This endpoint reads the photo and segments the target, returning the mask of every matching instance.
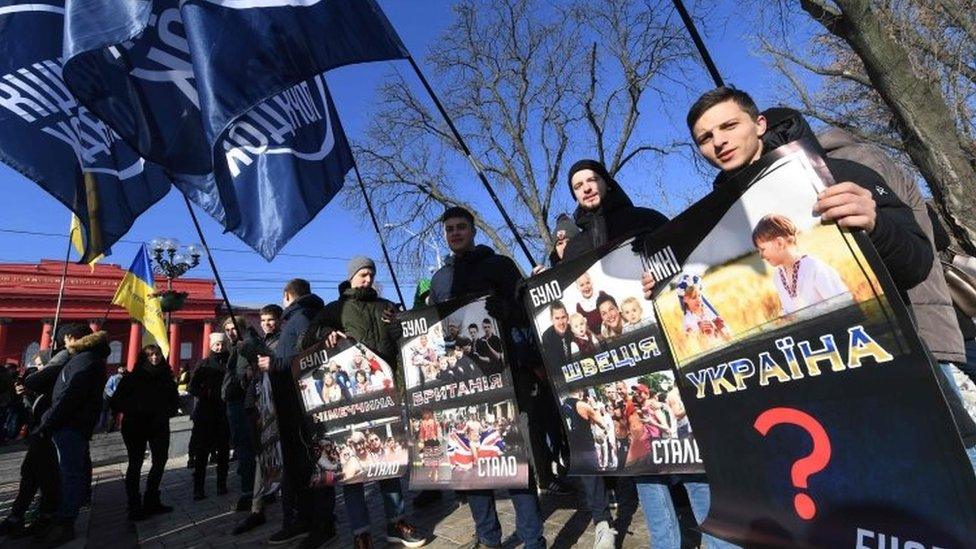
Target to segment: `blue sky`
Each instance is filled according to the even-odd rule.
[[[298,276],[311,280],[314,290],[328,300],[334,297],[337,284],[345,277],[346,262],[352,255],[365,254],[381,260],[381,250],[367,215],[346,209],[338,198],[326,208],[269,263],[230,234],[222,234],[220,227],[201,211],[197,212],[234,305],[259,305],[280,300],[280,288],[287,279]],[[5,199],[0,202],[0,262],[33,262],[43,259],[59,259],[64,256],[69,218],[68,210],[30,181],[0,163],[0,183]],[[756,50],[748,25],[725,25],[711,32],[705,39],[725,80],[750,92],[762,106],[778,98],[778,79],[760,58],[748,52]],[[376,95],[376,86],[396,69],[407,75],[410,66],[402,60],[349,67],[330,72],[327,78],[348,137],[353,142],[362,142]],[[198,240],[182,199],[175,190],[140,217],[106,261],[128,266],[139,243],[160,236],[174,237],[187,244]],[[406,45],[422,65],[424,54],[451,21],[451,1],[379,0]],[[678,198],[658,207],[672,215],[700,189],[705,176],[695,170],[686,157],[674,155],[651,167],[644,165],[627,172],[621,182],[631,193],[653,201],[658,193],[642,194],[641,183],[659,177],[667,194]],[[680,112],[644,113],[665,122],[665,132],[682,131],[684,108]],[[468,165],[457,161],[451,165],[460,180],[477,186],[475,175]],[[386,297],[396,300],[388,272],[383,265],[378,277]],[[482,188],[470,188],[471,196],[481,197],[476,203],[487,208],[493,208]],[[712,86],[703,68],[695,85],[703,91]],[[203,264],[185,276],[211,277],[210,268]],[[408,302],[413,291],[413,280],[401,280]],[[710,10],[721,15],[733,5],[727,2]],[[24,234],[16,231],[42,232],[52,236]],[[632,173],[639,169],[657,173]]]

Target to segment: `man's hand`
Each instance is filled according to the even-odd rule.
[[[877,216],[876,205],[872,192],[851,182],[842,182],[831,186],[819,194],[815,209],[821,216],[824,221],[835,221],[839,226],[851,229],[862,229],[869,232],[874,229]]]
[[[325,346],[326,348],[331,349],[335,347],[340,340],[348,337],[343,333],[337,330],[333,330],[329,335],[324,338]]]
[[[532,272],[533,276],[541,273],[548,269],[549,268],[542,264],[540,264],[533,267]]]
[[[642,275],[641,280],[644,296],[646,300],[652,300],[652,294],[656,281],[654,275],[650,271],[645,271]]]
[[[381,321],[388,324],[393,321],[397,313],[396,307],[392,305],[383,311],[381,317]]]
[[[267,356],[259,356],[257,362],[257,366],[260,371],[264,372],[268,372],[270,368],[271,361],[271,357]]]

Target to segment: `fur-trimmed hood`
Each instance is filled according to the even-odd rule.
[[[68,352],[73,355],[86,351],[92,351],[98,353],[102,351],[107,358],[111,353],[108,343],[108,339],[107,332],[103,330],[82,337],[67,345]]]

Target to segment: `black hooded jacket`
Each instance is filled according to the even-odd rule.
[[[176,384],[168,365],[164,363],[154,367],[144,358],[135,365],[132,372],[124,376],[110,399],[110,404],[113,410],[123,414],[123,428],[135,426],[167,425],[170,418],[178,413],[178,393]]]
[[[299,393],[291,371],[291,361],[301,350],[300,345],[312,320],[324,307],[324,301],[315,294],[307,294],[296,299],[284,309],[280,323],[281,329],[269,375],[278,422],[280,435],[284,444],[292,446],[296,444],[305,420]]]
[[[77,430],[90,437],[98,420],[102,405],[102,393],[106,380],[106,360],[110,353],[106,332],[100,331],[79,338],[67,346],[71,357],[61,370],[54,385],[50,407],[44,415],[39,426],[39,431],[49,433],[62,428]]]
[[[763,154],[784,144],[801,139],[815,147],[824,158],[826,164],[836,182],[852,182],[870,191],[876,203],[877,217],[874,229],[868,235],[907,304],[907,290],[925,280],[931,268],[934,252],[926,236],[915,220],[911,209],[898,198],[877,172],[859,163],[844,159],[827,158],[814,133],[800,113],[792,109],[782,108],[772,108],[763,113],[767,120],[767,130],[763,137]],[[720,186],[734,175],[723,172],[715,179],[714,186]]]
[[[587,210],[578,206],[574,213],[574,219],[581,232],[570,239],[565,248],[563,259],[567,260],[579,256],[624,236],[642,230],[655,230],[667,223],[668,218],[659,212],[649,208],[634,206],[631,200],[615,181],[611,179],[607,182],[607,191],[598,208],[594,210]]]

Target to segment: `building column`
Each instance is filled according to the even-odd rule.
[[[212,320],[204,320],[203,323],[202,340],[201,355],[200,353],[201,358],[205,358],[209,357],[210,353],[209,339],[212,332]]]
[[[170,349],[169,360],[169,364],[174,374],[179,374],[181,344],[180,337],[182,320],[176,319],[171,319],[169,326],[169,343]]]
[[[137,320],[131,320],[128,344],[126,365],[128,370],[132,371],[138,358],[139,353],[141,349],[142,333],[142,326]]]
[[[10,318],[0,318],[0,357],[4,357],[8,354],[5,349],[6,341],[8,337]]]
[[[93,333],[101,330],[103,321],[102,319],[89,319],[88,323],[90,328]]]
[[[53,331],[53,319],[43,319],[42,324],[42,331],[40,339],[40,349],[43,350],[52,348],[52,341],[54,336]]]

